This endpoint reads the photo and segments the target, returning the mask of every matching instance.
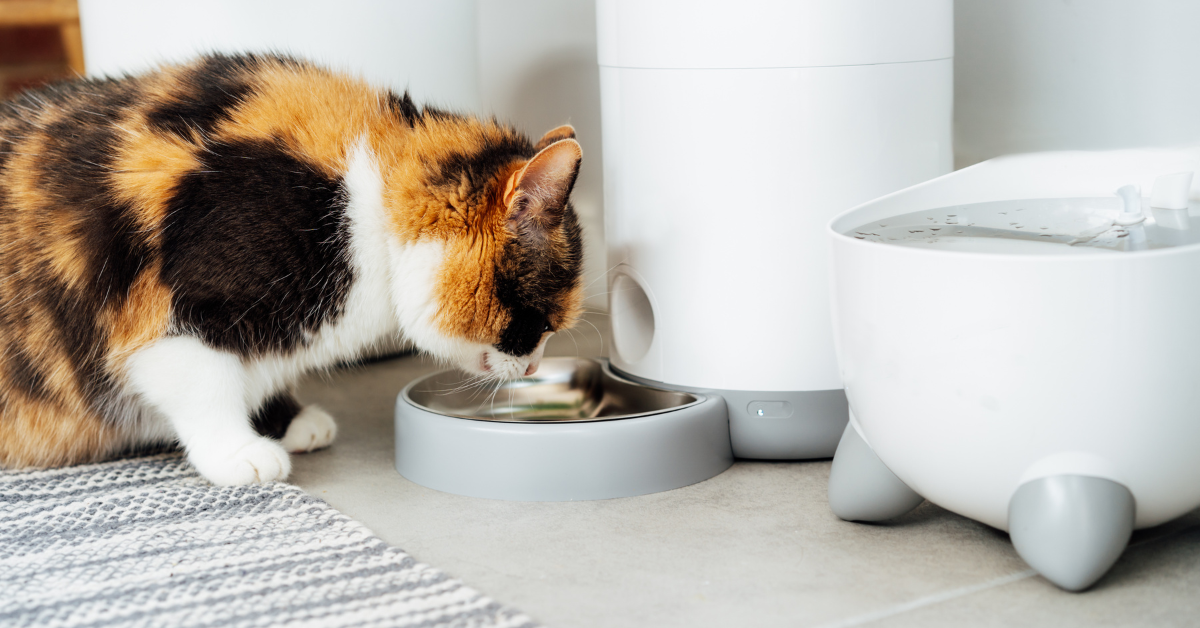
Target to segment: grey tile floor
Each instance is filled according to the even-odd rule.
[[[477,499],[442,493],[408,482],[393,469],[392,409],[395,395],[408,381],[440,367],[421,357],[407,357],[309,379],[298,392],[304,401],[319,403],[339,418],[341,433],[333,448],[295,457],[292,481],[365,525],[392,544],[554,627],[776,626],[1200,626],[1200,510],[1162,527],[1136,533],[1132,545],[1108,576],[1082,595],[1062,592],[1028,570],[1003,533],[928,504],[885,526],[844,523],[829,512],[825,492],[830,462],[740,462],[711,480],[673,491],[639,497],[588,502],[532,503]],[[602,352],[597,333],[555,336],[549,354],[596,355]]]

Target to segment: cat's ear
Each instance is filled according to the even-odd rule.
[[[548,132],[539,140],[535,146],[535,151],[540,151],[546,148],[555,142],[566,139],[573,139],[576,137],[575,130],[571,125],[567,124],[558,127]]]
[[[546,229],[559,225],[564,214],[567,200],[578,174],[582,156],[581,146],[573,139],[562,139],[544,148],[525,166],[510,177],[503,200],[507,208],[507,219],[510,225],[531,224]]]

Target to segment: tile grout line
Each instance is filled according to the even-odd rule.
[[[862,625],[904,613],[912,610],[980,592],[985,590],[1002,586],[1037,575],[1036,570],[1028,569],[980,583],[918,598],[914,600],[888,608],[848,618],[820,626],[819,628],[848,628]]]

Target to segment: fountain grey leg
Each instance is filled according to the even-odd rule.
[[[852,425],[847,424],[837,448],[830,473],[828,496],[830,506],[834,513],[843,520],[872,522],[886,520],[909,512],[922,502],[923,498],[902,482],[876,455],[862,439]]]
[[[1010,536],[1019,555],[1032,567],[1057,586],[1070,591],[1080,591],[1090,586],[1107,572],[1127,546],[1135,522],[1135,500],[1128,488],[1111,480],[1079,475],[1060,475],[1037,479],[1021,485],[1010,500],[1008,518]]]

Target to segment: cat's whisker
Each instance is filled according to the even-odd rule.
[[[449,388],[434,389],[433,392],[440,394],[453,394],[468,389],[477,382],[474,377],[456,383]]]
[[[576,351],[576,355],[577,357],[581,355],[581,352],[578,343],[575,338],[574,330],[568,328],[563,331],[568,331],[568,336],[572,341],[575,347]]]
[[[593,284],[598,281],[605,278],[614,270],[619,266],[627,262],[629,258],[625,258],[612,266],[599,275],[594,279],[581,288],[585,290]]]
[[[599,330],[592,322],[585,319],[580,319],[586,323],[593,328],[596,334],[601,346],[601,353],[604,354],[604,338]]]
[[[591,294],[588,298],[607,296],[614,293],[612,290],[607,290],[605,291]]]
[[[488,378],[482,378],[474,388],[469,397],[469,399],[473,401],[477,399],[482,395],[486,395],[491,387],[491,380]]]
[[[475,390],[470,398],[474,399],[482,392],[486,390],[488,382],[490,378],[489,374],[485,374],[474,375],[467,383],[449,392],[451,394],[474,388]]]
[[[498,379],[489,397],[489,416],[494,416],[495,412],[494,407],[495,398],[497,394],[502,386],[503,382]]]

